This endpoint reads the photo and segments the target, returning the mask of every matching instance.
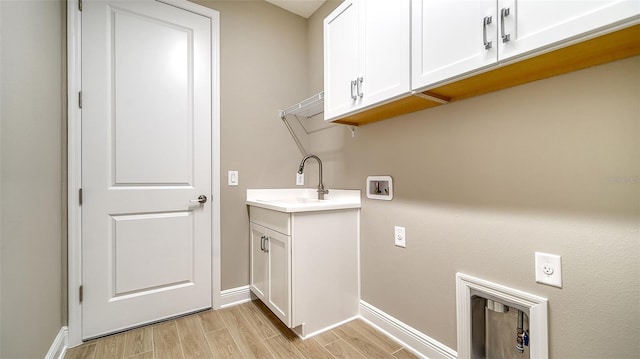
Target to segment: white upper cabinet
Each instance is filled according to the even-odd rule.
[[[459,1],[443,0],[413,0],[412,5],[412,60],[412,88],[418,88],[487,66],[495,63],[497,59],[497,31],[496,4],[495,0],[480,1],[474,0]]]
[[[361,106],[366,107],[410,92],[410,0],[361,0],[360,5],[361,14],[360,29],[360,55],[359,78],[363,78],[362,89],[359,94],[362,101]]]
[[[325,120],[335,120],[343,116],[410,93],[410,0],[346,0],[324,20],[324,54]]]
[[[561,43],[565,46],[572,40],[581,38],[615,26],[638,17],[640,13],[640,0],[591,0],[587,1],[569,0],[554,1],[542,0],[498,0],[499,30],[499,60],[505,60],[535,50],[539,50]]]
[[[352,111],[356,106],[356,98],[354,82],[358,73],[358,20],[357,5],[355,1],[346,0],[332,13],[324,21],[324,63],[325,119],[330,119]]]
[[[543,0],[412,0],[412,89],[421,89],[456,79],[503,61],[544,52],[555,47],[561,47],[610,30],[615,30],[617,26],[627,26],[631,22],[639,22],[640,0],[559,0],[555,1]]]

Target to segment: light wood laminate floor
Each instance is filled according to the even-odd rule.
[[[329,331],[305,340],[299,338],[287,328],[259,300],[243,304],[216,311],[211,310],[109,336],[88,342],[67,351],[64,359],[92,359],[115,358],[121,359],[242,358],[264,358],[281,359],[286,358],[325,359],[343,358],[366,359],[384,358],[393,359],[418,358],[398,344],[360,320],[355,320]]]

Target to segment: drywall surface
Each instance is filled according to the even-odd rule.
[[[426,110],[357,128],[356,139],[337,127],[311,138],[311,149],[328,159],[326,172],[339,187],[365,190],[365,178],[369,175],[391,175],[394,180],[394,200],[388,201],[363,200],[361,216],[362,299],[414,327],[451,348],[456,349],[455,274],[461,272],[548,298],[550,358],[636,358],[640,349],[640,343],[628,339],[640,336],[640,140],[640,57],[635,57]],[[562,255],[563,289],[535,283],[534,255],[536,251]],[[394,247],[393,226],[406,226],[406,249]]]
[[[283,188],[295,186],[295,174],[302,156],[278,115],[278,110],[288,107],[309,96],[307,82],[307,55],[306,20],[264,1],[193,1],[220,11],[221,57],[221,195],[221,290],[249,285],[249,232],[248,213],[245,201],[247,188]],[[239,171],[239,187],[227,186],[227,173],[230,169]],[[311,165],[306,176],[307,184],[317,175]]]
[[[65,3],[60,1],[1,1],[0,6],[1,86],[0,113],[0,214],[0,276],[0,309],[1,323],[0,342],[2,358],[43,358],[64,322],[63,311],[63,262],[63,175],[64,81],[64,15]]]

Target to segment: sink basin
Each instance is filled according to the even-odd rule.
[[[303,188],[296,188],[292,189],[247,189],[247,195],[246,204],[253,206],[289,213],[355,208],[361,207],[359,190],[342,190],[330,189],[324,200],[317,199],[317,193],[315,189]]]

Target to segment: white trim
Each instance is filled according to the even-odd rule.
[[[68,348],[68,329],[66,326],[61,328],[45,357],[45,359],[63,359],[67,348]]]
[[[529,350],[531,358],[547,359],[548,357],[547,299],[501,285],[463,274],[457,272],[456,277],[457,330],[458,355],[462,359],[467,359],[471,357],[471,297],[474,293],[489,298],[495,298],[501,302],[528,312],[529,316],[529,328],[531,335]]]
[[[78,95],[81,89],[81,15],[78,9],[78,0],[67,0],[67,7],[67,139],[68,181],[67,186],[68,216],[68,282],[68,342],[71,347],[81,344],[81,305],[79,299],[79,288],[82,282],[81,273],[81,209],[79,203],[79,189],[81,185],[81,111],[78,105]]]
[[[68,344],[73,347],[82,343],[82,307],[79,301],[79,287],[82,283],[81,252],[81,211],[78,192],[81,185],[81,113],[77,102],[78,94],[81,89],[81,14],[78,9],[78,0],[67,0],[67,57],[68,105],[67,109],[68,123],[68,286]],[[184,0],[162,0],[164,3],[211,18],[212,79],[212,194],[211,198],[212,212],[212,307],[217,310],[222,305],[220,277],[221,272],[220,261],[220,217],[220,80],[220,24],[218,11]]]
[[[308,339],[312,337],[329,331],[361,317],[360,314],[336,323],[329,326],[308,334],[303,335],[304,333],[304,323],[298,327],[292,328],[293,332],[301,339]]]
[[[252,300],[252,298],[249,285],[244,286],[221,291],[219,296],[220,300],[220,309],[229,307],[241,304],[248,302]]]
[[[366,302],[362,300],[360,302],[360,312],[361,318],[369,324],[387,335],[410,351],[414,354],[422,358],[436,358],[453,359],[457,358],[456,351],[386,313]]]
[[[0,121],[0,178],[4,178],[2,176],[2,126]],[[2,77],[3,70],[2,67],[2,36],[0,36],[0,84],[3,84]],[[2,86],[0,86],[0,117],[2,112],[2,100],[3,102],[2,93]],[[0,278],[2,278],[2,256],[0,250]],[[2,285],[0,285],[0,308],[2,307]],[[0,29],[2,22],[2,7],[0,4]],[[0,248],[2,248],[2,231],[0,231]],[[1,206],[0,207],[0,223],[2,223],[2,218],[3,218]],[[2,187],[0,184],[0,203],[2,200]],[[0,337],[0,355],[2,352],[2,341]],[[2,310],[0,309],[0,319],[0,323],[2,323]]]
[[[212,40],[212,132],[212,191],[216,196],[212,195],[212,267],[212,305],[214,309],[219,309],[221,305],[221,224],[221,164],[220,103],[220,16],[219,12],[210,9],[209,13],[212,21],[211,42]],[[189,1],[184,3],[191,4]]]

